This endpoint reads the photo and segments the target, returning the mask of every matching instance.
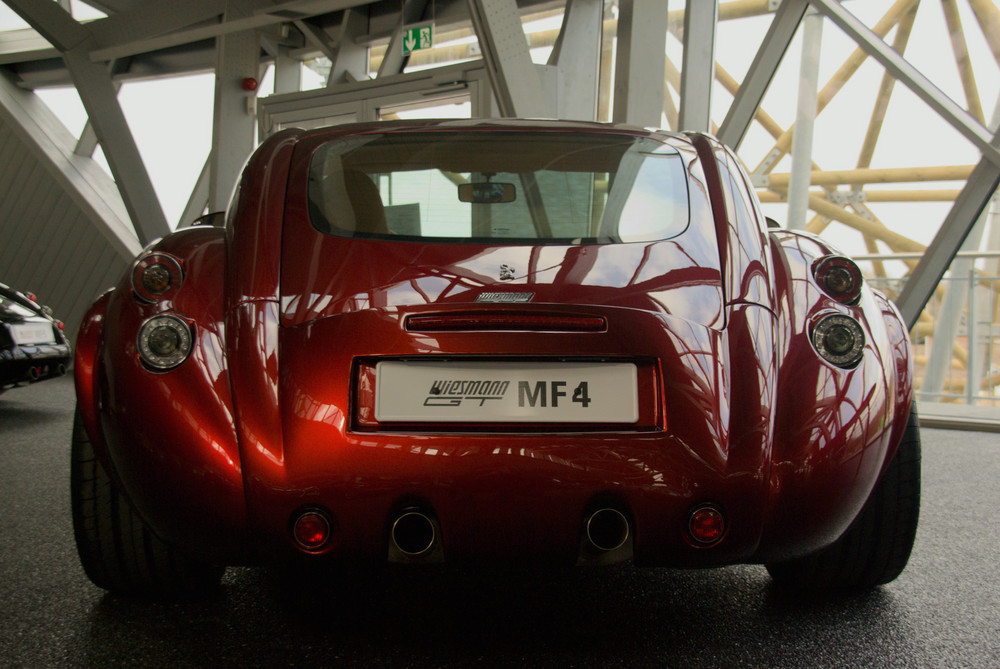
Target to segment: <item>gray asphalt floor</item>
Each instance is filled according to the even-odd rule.
[[[153,603],[111,596],[89,583],[78,563],[73,542],[68,495],[70,433],[74,399],[69,377],[12,390],[0,396],[0,667],[205,667],[324,666],[373,667],[511,666],[542,667],[1000,667],[1000,435],[924,429],[922,522],[910,565],[897,581],[866,594],[844,597],[794,597],[774,590],[763,567],[755,566],[693,571],[635,569],[631,565],[585,570],[553,571],[401,569],[377,574],[289,575],[261,569],[230,568],[217,595],[202,602]]]

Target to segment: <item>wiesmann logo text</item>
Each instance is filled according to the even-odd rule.
[[[492,380],[437,380],[432,383],[428,396],[424,399],[424,406],[460,406],[463,401],[478,401],[480,406],[484,405],[487,400],[502,400],[510,384],[510,381]]]

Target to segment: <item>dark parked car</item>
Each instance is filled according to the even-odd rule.
[[[82,326],[75,359],[79,414],[73,439],[72,499],[78,551],[89,578],[112,591],[155,595],[199,592],[218,583],[224,565],[302,560],[334,569],[389,562],[600,564],[630,559],[639,564],[689,567],[763,562],[776,580],[793,586],[863,588],[893,580],[907,563],[918,519],[919,447],[908,331],[891,302],[864,282],[857,265],[812,235],[769,229],[747,177],[732,152],[707,135],[660,132],[613,125],[530,121],[413,121],[284,131],[266,140],[249,161],[222,228],[196,227],[176,232],[144,251],[117,287],[94,304]]]
[[[63,332],[64,324],[53,318],[50,308],[39,304],[34,294],[19,292],[0,282],[0,393],[22,384],[37,382],[65,374],[71,359],[71,348]]]

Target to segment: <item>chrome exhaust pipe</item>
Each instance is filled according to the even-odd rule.
[[[65,365],[61,363],[57,366],[56,372],[56,376],[61,376],[66,374],[67,370]]]
[[[431,553],[438,541],[438,534],[435,521],[427,515],[417,510],[406,510],[394,522],[392,526],[390,536],[393,546],[404,556],[408,558],[418,558],[423,557]]]
[[[630,535],[630,529],[628,520],[624,514],[618,510],[610,507],[600,509],[594,512],[587,518],[585,526],[587,540],[592,548],[602,552],[615,551],[625,545]]]
[[[39,372],[39,368],[35,367],[30,367],[28,371],[28,376],[31,382],[38,381],[40,376]]]

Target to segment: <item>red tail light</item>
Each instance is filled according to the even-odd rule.
[[[179,261],[173,257],[162,253],[153,253],[142,258],[133,266],[132,279],[133,290],[140,299],[147,302],[155,302],[172,298],[180,287],[184,277],[184,273]]]
[[[295,541],[302,549],[309,551],[316,551],[323,547],[329,540],[332,533],[331,524],[324,514],[316,510],[308,510],[299,514],[293,523],[292,534]]]
[[[823,291],[839,302],[846,304],[855,304],[859,298],[863,283],[861,271],[855,263],[848,258],[840,256],[830,256],[819,262],[814,269],[814,276]]]
[[[691,537],[698,546],[710,546],[720,541],[725,533],[725,520],[721,511],[712,505],[706,505],[697,508],[691,512],[689,517],[688,530]]]
[[[508,330],[578,332],[603,332],[607,327],[604,317],[572,314],[546,314],[511,312],[492,312],[490,313],[464,313],[411,316],[406,319],[406,329],[413,331],[475,331]]]
[[[63,322],[61,321],[56,321],[56,326],[60,331],[64,331],[65,330],[65,326]]]

